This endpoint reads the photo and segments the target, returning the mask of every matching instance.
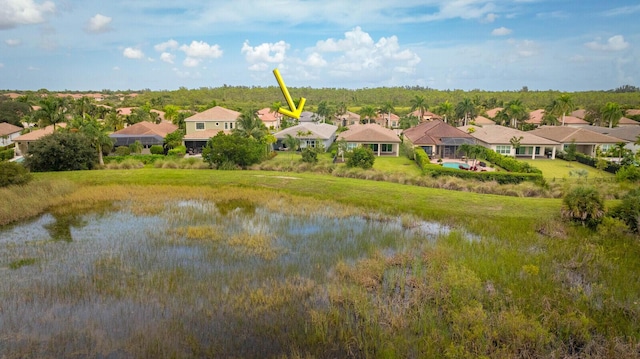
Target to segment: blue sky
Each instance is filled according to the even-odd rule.
[[[605,90],[628,84],[640,87],[640,4],[635,0],[405,0],[401,1],[311,0],[238,0],[228,1],[172,0],[0,0],[0,89],[35,90],[42,88],[53,90],[122,90],[133,89],[171,90],[179,88],[217,87],[222,85],[277,86],[272,70],[278,66],[287,86],[354,88],[417,85],[440,89],[518,90],[526,85],[530,90],[557,90],[566,91]]]

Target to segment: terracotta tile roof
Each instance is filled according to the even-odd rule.
[[[282,115],[278,112],[271,112],[271,109],[267,107],[257,111],[258,116],[260,120],[266,123],[278,122],[281,119]]]
[[[396,143],[400,143],[401,141],[394,131],[374,123],[369,124],[358,124],[350,125],[348,130],[343,132],[338,135],[338,139],[344,139],[349,142],[377,142]]]
[[[429,120],[434,119],[442,119],[442,117],[441,116],[429,111],[424,111],[423,116],[423,120],[425,119]],[[418,110],[416,110],[408,114],[419,118],[420,116],[420,111]]]
[[[544,116],[545,110],[543,109],[536,109],[538,110],[531,111],[529,114],[529,119],[525,121],[525,123],[534,124],[541,124]]]
[[[319,123],[319,124],[308,122],[304,122],[292,127],[287,128],[274,134],[275,138],[281,139],[285,138],[287,134],[297,138],[306,138],[327,139],[331,138],[336,132],[338,127],[337,126],[324,123]],[[298,131],[306,132],[310,131],[312,135],[307,135],[299,136]]]
[[[584,119],[586,115],[586,110],[582,109],[579,109],[572,112],[571,111],[571,116],[578,117],[576,118]]]
[[[474,131],[469,134],[482,142],[493,145],[511,144],[511,139],[515,136],[516,138],[523,137],[519,142],[523,145],[558,145],[558,142],[542,137],[536,135],[528,131],[522,131],[509,127],[497,125],[494,126],[478,127],[471,125],[460,127],[458,128],[461,130],[468,133],[470,128],[474,128]]]
[[[21,132],[24,128],[23,127],[19,127],[12,124],[6,122],[2,122],[1,124],[0,122],[0,136],[7,136],[12,134]]]
[[[237,120],[241,113],[233,110],[227,109],[220,106],[216,106],[196,114],[185,119],[185,122],[204,121],[233,121]]]
[[[472,139],[473,137],[467,133],[441,121],[442,120],[432,120],[434,121],[425,122],[404,131],[403,134],[415,145],[431,145],[435,144],[438,145],[442,144],[442,138],[465,138]]]
[[[620,139],[609,136],[591,131],[588,130],[583,127],[550,126],[549,126],[542,126],[537,129],[528,132],[560,143],[571,143],[574,139],[577,144],[592,144],[596,143],[613,144],[620,142]]]
[[[570,116],[565,116],[564,121],[565,125],[587,125],[590,124],[586,121],[580,118],[574,116],[568,115]],[[562,118],[561,117],[557,119],[560,123],[562,122]]]
[[[583,129],[595,132],[613,137],[630,142],[634,142],[640,134],[640,126],[629,126],[610,128],[606,127],[594,126],[584,126]]]
[[[529,120],[526,120],[525,123],[540,125],[542,122],[545,113],[545,109],[540,109],[530,112],[529,116]],[[565,125],[588,125],[589,123],[580,118],[571,115],[567,115],[564,120]],[[558,123],[562,123],[562,119],[560,116],[558,119]]]
[[[339,120],[355,121],[353,122],[357,123],[360,121],[361,117],[360,115],[350,111],[347,111],[346,113],[338,117]]]
[[[626,117],[623,117],[619,120],[618,125],[619,126],[635,126],[640,125],[640,122],[630,119]]]
[[[503,108],[501,107],[496,107],[498,108],[491,109],[486,111],[488,117],[490,118],[494,118],[497,114],[498,112],[503,110]]]
[[[162,122],[159,124],[155,124],[147,121],[143,121],[127,127],[121,130],[117,131],[112,134],[117,137],[122,135],[133,136],[147,135],[151,136],[155,135],[160,136],[164,138],[168,134],[178,129],[178,126],[172,124],[168,122]]]
[[[633,116],[640,115],[640,109],[630,109],[626,111],[626,115],[629,116]]]
[[[480,126],[485,125],[495,125],[495,122],[483,116],[479,115],[474,119],[472,120],[475,124]]]
[[[29,141],[35,141],[41,138],[54,132],[54,125],[49,125],[44,128],[33,131],[22,135],[18,137],[13,140],[14,142]],[[65,127],[68,125],[65,123],[61,123],[56,125],[56,129]]]

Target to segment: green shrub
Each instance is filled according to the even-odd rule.
[[[565,195],[563,199],[563,205],[561,211],[562,217],[569,220],[579,222],[585,225],[595,228],[601,220],[605,213],[604,208],[604,202],[598,191],[592,187],[581,187],[583,186],[575,188]]]
[[[626,223],[630,230],[636,234],[640,234],[640,187],[639,189],[635,189],[629,192],[622,201],[622,203],[611,210],[610,215],[611,217],[619,219]]]
[[[0,152],[0,161],[6,161],[12,159],[15,155],[15,151],[13,148],[1,151]]]
[[[419,148],[414,149],[415,160],[417,164],[423,171],[423,172],[427,170],[427,167],[431,164],[428,156],[424,150],[425,149]]]
[[[20,185],[28,183],[31,179],[31,175],[24,166],[18,163],[12,162],[0,162],[0,187],[4,187],[12,185]]]
[[[45,136],[32,144],[29,150],[29,155],[26,157],[25,164],[31,171],[41,172],[46,171],[71,171],[92,169],[98,161],[98,155],[89,139],[81,133],[67,132],[55,132],[55,133]]]
[[[310,163],[318,163],[317,152],[310,148],[306,148],[304,149],[303,149],[301,154],[302,160],[303,162]]]
[[[131,152],[130,148],[126,146],[118,146],[115,151],[115,154],[118,156],[126,156],[130,154]]]
[[[620,182],[627,181],[632,182],[636,182],[640,181],[640,168],[633,165],[628,165],[620,168],[616,174],[616,180]]]
[[[164,150],[163,146],[159,145],[152,145],[150,148],[150,152],[151,154],[160,155],[164,155]]]
[[[359,146],[352,150],[346,164],[349,167],[357,167],[361,168],[366,169],[372,168],[375,161],[375,156],[373,150],[369,147],[363,146]]]
[[[171,156],[180,157],[184,157],[186,154],[186,147],[181,145],[173,148],[168,151],[168,155]]]

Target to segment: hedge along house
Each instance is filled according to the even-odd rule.
[[[513,128],[497,125],[493,125],[482,127],[470,125],[459,127],[459,129],[465,131],[475,138],[478,144],[488,148],[500,154],[515,157],[527,157],[533,159],[546,156],[554,160],[559,143],[555,141],[535,135],[530,132],[521,131]]]
[[[324,123],[315,124],[317,123],[304,122],[292,127],[287,128],[274,134],[277,140],[278,141],[274,144],[275,148],[281,150],[286,149],[285,140],[288,134],[289,135],[300,140],[300,148],[313,148],[323,146],[326,151],[336,139],[337,126]]]
[[[236,126],[237,121],[241,114],[240,112],[230,110],[220,106],[216,106],[185,119],[186,131],[183,141],[188,152],[193,153],[201,153],[203,147],[205,147],[209,139],[217,135],[219,132],[230,133]]]
[[[423,148],[429,157],[452,158],[459,158],[458,151],[459,146],[463,144],[475,144],[475,139],[469,134],[440,120],[431,120],[433,121],[424,122],[414,127],[408,129],[403,132],[404,137],[412,146]]]
[[[337,138],[338,140],[343,139],[347,142],[347,149],[350,150],[360,146],[370,147],[377,156],[399,156],[399,148],[401,141],[394,131],[383,127],[375,123],[370,124],[358,124],[349,126],[347,131],[340,133]]]
[[[142,144],[144,148],[148,148],[154,145],[164,145],[164,140],[167,134],[171,133],[177,130],[179,127],[169,122],[162,122],[158,124],[145,121],[143,121],[114,132],[108,136],[114,140],[115,140],[114,147],[127,146],[138,141]]]

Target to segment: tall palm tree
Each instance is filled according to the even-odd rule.
[[[573,110],[574,106],[573,100],[570,95],[566,94],[562,94],[556,99],[554,101],[552,105],[552,112],[556,115],[562,117],[561,125],[564,126],[565,124],[565,118],[566,114]]]
[[[89,114],[93,112],[95,106],[91,103],[91,99],[88,97],[83,96],[79,98],[72,103],[75,114],[82,117],[84,119],[85,119],[87,114]]]
[[[477,110],[475,106],[469,98],[465,98],[457,104],[455,108],[456,115],[459,119],[463,119],[463,125],[467,125],[469,121],[477,116]]]
[[[611,102],[607,102],[603,107],[601,111],[603,121],[608,123],[609,128],[615,127],[623,116],[623,111],[617,103]]]
[[[427,100],[426,102],[426,97],[422,95],[415,95],[415,97],[414,98],[410,100],[411,108],[412,113],[413,111],[418,110],[420,115],[419,119],[421,123],[424,119],[424,114],[428,109]]]
[[[436,107],[435,111],[437,115],[443,116],[445,124],[446,123],[448,123],[448,119],[454,116],[454,106],[448,100],[442,103],[441,103]]]
[[[520,99],[516,99],[511,101],[505,105],[505,110],[504,108],[505,113],[509,116],[510,122],[510,127],[517,128],[519,124],[528,118],[528,113],[525,108]]]
[[[104,120],[105,124],[109,129],[110,130],[115,132],[124,128],[125,121],[124,117],[120,114],[118,110],[114,108],[112,108],[106,115]]]
[[[390,127],[390,125],[391,113],[395,111],[394,104],[390,101],[385,101],[382,106],[378,109],[378,112],[382,114],[386,113],[387,114],[386,123],[386,127]]]
[[[261,140],[264,136],[266,134],[267,130],[263,122],[259,119],[257,115],[257,111],[253,110],[249,110],[242,113],[238,119],[236,128],[234,129],[234,133],[238,133],[240,135],[244,137],[251,138],[257,140]]]
[[[373,106],[367,105],[365,106],[364,106],[360,109],[359,113],[362,118],[367,120],[367,123],[371,123],[371,120],[376,117],[377,113],[375,108]]]
[[[331,107],[327,104],[327,102],[323,100],[319,103],[316,111],[316,115],[322,119],[322,121],[326,122],[329,118],[332,112],[332,111]]]
[[[99,165],[104,165],[103,154],[103,149],[111,149],[115,141],[107,135],[106,127],[101,124],[95,119],[87,115],[84,119],[77,117],[80,121],[74,121],[73,123],[75,127],[74,129],[79,131],[87,137],[98,152]]]

